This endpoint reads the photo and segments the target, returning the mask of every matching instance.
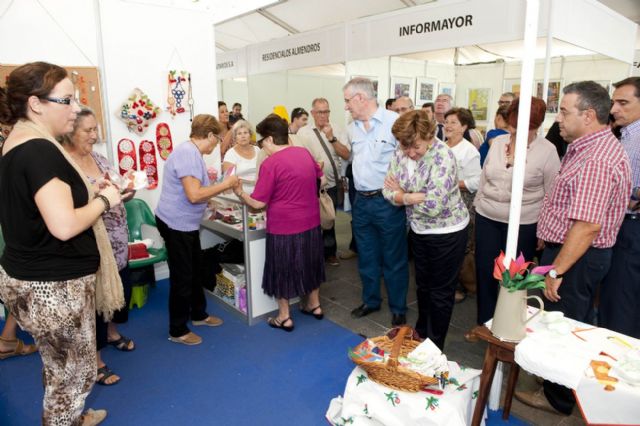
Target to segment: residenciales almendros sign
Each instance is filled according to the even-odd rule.
[[[451,18],[446,18],[401,26],[399,28],[399,36],[401,37],[410,36],[416,34],[421,34],[466,27],[469,26],[473,26],[473,15],[466,15],[464,16],[459,16]]]
[[[261,59],[264,62],[280,59],[287,58],[294,56],[309,54],[313,53],[320,52],[321,48],[321,43],[318,42],[300,46],[296,46],[296,47],[278,50],[262,54]]]

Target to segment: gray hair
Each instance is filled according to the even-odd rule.
[[[235,142],[237,132],[241,129],[246,129],[249,131],[250,137],[252,137],[254,133],[254,132],[249,122],[245,120],[238,120],[233,126],[231,130],[233,139]]]
[[[89,107],[84,105],[80,105],[80,110],[77,114],[76,118],[74,122],[72,131],[64,135],[60,139],[60,143],[65,144],[70,144],[72,143],[71,139],[77,130],[80,123],[85,117],[94,116],[92,117],[97,118],[95,112]],[[98,142],[100,142],[99,137],[98,138]]]
[[[376,99],[377,95],[371,80],[363,77],[356,77],[352,79],[347,83],[343,86],[343,90],[350,90],[354,94],[360,93],[364,95],[368,99]]]
[[[579,97],[576,106],[581,111],[585,111],[592,108],[595,111],[597,120],[599,124],[607,124],[611,107],[611,100],[607,91],[603,86],[593,81],[583,81],[570,84],[563,89],[563,94],[575,94]]]
[[[320,97],[319,98],[315,98],[312,102],[313,103],[311,105],[313,110],[318,103],[325,103],[329,106],[329,102],[326,98]]]

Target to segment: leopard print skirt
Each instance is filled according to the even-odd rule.
[[[64,426],[81,424],[81,416],[86,398],[91,390],[96,378],[95,313],[95,274],[71,280],[61,281],[24,281],[12,278],[6,274],[5,270],[0,265],[0,297],[16,319],[21,328],[33,336],[39,349],[43,364],[43,381],[45,389],[42,421],[44,425]]]

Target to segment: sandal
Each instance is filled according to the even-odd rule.
[[[323,312],[321,311],[320,313],[316,313],[316,311],[320,309],[321,310],[321,305],[319,305],[314,308],[309,309],[307,310],[303,308],[300,308],[301,313],[305,315],[313,316],[318,320],[322,320],[324,316]]]
[[[130,344],[134,342],[129,338],[125,336],[121,335],[120,334],[120,338],[116,340],[112,341],[108,341],[108,344],[113,346],[117,349],[121,351],[129,352],[135,350],[135,345],[131,348],[130,349]]]
[[[81,426],[94,426],[99,424],[105,419],[107,415],[107,411],[102,409],[98,410],[89,409],[82,414],[82,421]]]
[[[273,328],[281,329],[287,332],[292,332],[294,328],[293,322],[291,321],[291,318],[287,316],[287,318],[281,321],[280,321],[276,318],[268,318],[267,322],[268,322],[269,326]],[[293,323],[292,324],[288,326],[284,325],[287,321],[290,321]]]
[[[37,351],[37,346],[34,344],[29,344],[25,345],[21,339],[7,339],[0,337],[0,341],[7,343],[16,343],[16,347],[12,350],[0,352],[0,361],[14,356],[22,356],[31,354]]]
[[[115,376],[116,374],[105,365],[104,366],[97,369],[97,375],[102,377],[96,378],[96,383],[100,385],[107,386],[111,386],[116,384],[120,382],[120,378],[119,377],[117,381],[109,383],[107,381],[109,378]]]

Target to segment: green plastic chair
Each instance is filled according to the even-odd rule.
[[[155,279],[154,264],[167,260],[167,251],[165,246],[158,248],[149,248],[148,250],[152,257],[145,259],[133,260],[129,260],[129,266],[132,270],[131,274],[132,278],[132,293],[130,305],[130,310],[135,306],[141,308],[146,302],[149,289],[149,284],[155,285]],[[134,198],[125,203],[125,207],[127,214],[127,218],[129,238],[129,242],[143,239],[142,232],[142,224],[157,227],[154,214],[144,200]]]
[[[143,200],[134,198],[125,203],[125,207],[127,214],[127,220],[129,236],[129,242],[136,240],[142,240],[143,238],[141,229],[143,224],[149,225],[157,228],[155,217],[148,205]],[[167,260],[167,251],[165,246],[157,249],[153,248],[149,248],[148,250],[152,257],[146,259],[132,260],[129,261],[129,267],[133,269],[142,268]]]

